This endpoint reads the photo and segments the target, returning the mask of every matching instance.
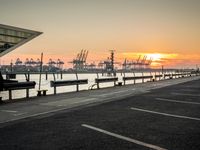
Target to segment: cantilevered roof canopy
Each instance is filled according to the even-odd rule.
[[[16,27],[5,25],[0,24],[0,57],[10,52],[20,46],[31,40],[36,37],[43,33],[31,30],[24,29]]]

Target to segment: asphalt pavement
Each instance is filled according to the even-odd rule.
[[[14,121],[11,123],[3,123],[0,127],[0,150],[24,149],[29,150],[50,149],[55,150],[59,149],[76,150],[125,150],[129,149],[134,150],[146,150],[150,149],[165,150],[200,150],[200,144],[200,80],[190,81],[174,85],[157,88],[152,88],[135,95],[129,95],[120,98],[116,101],[108,101],[105,103],[100,103],[97,105],[90,105],[86,107],[78,107],[75,109],[64,109],[55,113],[50,113],[47,115],[38,115]],[[51,102],[48,106],[53,105]]]

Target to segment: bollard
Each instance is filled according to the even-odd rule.
[[[36,91],[38,92],[37,95],[37,96],[41,96],[41,90]]]
[[[46,92],[49,90],[40,90],[36,91],[38,92],[37,96],[46,96]]]
[[[122,82],[118,82],[118,86],[122,86]]]
[[[46,95],[47,90],[43,90],[43,96],[47,96]]]

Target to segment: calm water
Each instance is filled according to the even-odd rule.
[[[88,79],[88,84],[82,85],[79,86],[79,89],[82,90],[88,90],[94,83],[95,85],[95,78],[97,78],[97,74],[78,74],[78,78],[81,79]],[[42,77],[41,84],[41,89],[48,89],[47,94],[53,94],[53,89],[54,88],[50,87],[50,81],[54,80],[54,78],[52,74],[49,74],[48,76],[48,80],[46,80],[46,75],[44,74],[42,74],[41,79]],[[36,96],[39,85],[39,75],[37,74],[30,74],[30,81],[35,81],[36,83],[35,89],[30,89],[30,97],[32,96]],[[57,93],[62,93],[74,91],[76,90],[76,86],[72,86],[74,85],[70,86],[57,87]],[[26,97],[26,91],[24,90],[14,90],[16,91],[12,91],[12,95],[13,99],[17,98],[21,98]],[[76,75],[74,74],[63,74],[63,78],[62,80],[71,80],[76,79]],[[5,100],[8,99],[8,91],[4,91],[0,93],[0,95],[4,101]],[[26,81],[25,75],[16,75],[16,80],[21,81]],[[101,82],[100,87],[108,87],[113,86],[113,82],[109,82],[111,83],[102,83]],[[118,82],[122,82],[122,79],[124,75],[120,73],[117,73],[118,81]],[[61,78],[60,74],[56,75],[55,75],[57,81],[62,79]],[[126,73],[125,76],[133,76],[133,73]],[[133,81],[126,81],[126,84],[133,84]],[[142,74],[143,73],[135,73],[135,76],[141,76]],[[101,76],[103,75],[99,73],[99,78],[105,78],[105,76]],[[141,80],[136,80],[136,83],[140,83],[143,81]],[[149,71],[143,74],[145,75],[150,75]],[[145,79],[145,83],[147,80],[149,79]],[[153,76],[155,73],[152,73]],[[157,75],[158,73],[158,72],[156,73]],[[4,77],[5,79],[5,76]]]

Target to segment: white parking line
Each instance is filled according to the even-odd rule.
[[[14,116],[18,116],[28,114],[26,113],[27,112],[23,113],[14,114]]]
[[[88,98],[83,97],[79,98],[72,98],[68,100],[64,99],[50,102],[42,103],[44,102],[40,103],[40,105],[51,106],[55,106],[62,107],[71,105],[80,103],[81,105],[81,103],[93,101],[97,99],[98,98]]]
[[[67,108],[59,108],[61,109],[56,109],[44,112],[34,114],[28,115],[26,115],[27,114],[29,113],[25,113],[25,114],[25,116],[18,117],[3,121],[0,121],[0,124],[7,123],[18,120],[23,119],[29,118],[32,117],[36,117],[42,115],[44,115],[57,112],[65,110],[67,110]]]
[[[81,126],[86,128],[90,128],[89,129],[97,131],[113,137],[120,139],[136,144],[147,147],[152,149],[159,150],[168,150],[161,147],[154,145],[150,144],[137,140],[127,137],[114,133],[98,128],[90,125],[84,124],[81,125]]]
[[[194,92],[196,90],[188,89],[180,89],[181,91],[186,92]]]
[[[90,98],[80,101],[74,102],[73,104],[77,103],[81,103],[86,102],[97,100],[97,98]]]
[[[117,91],[109,93],[101,94],[98,96],[104,96],[111,95],[119,93],[121,93],[126,92],[131,90],[124,90],[122,91]]]
[[[147,113],[151,113],[161,115],[173,117],[178,118],[187,119],[191,120],[200,121],[200,118],[197,118],[185,116],[177,115],[165,113],[153,111],[142,109],[137,108],[133,107],[131,107],[132,110],[146,112]]]
[[[177,95],[190,96],[200,97],[200,94],[192,94],[180,93],[173,92],[170,94],[175,95]]]
[[[17,113],[19,111],[9,110],[0,110],[3,112],[13,113]]]
[[[159,98],[155,98],[155,100],[162,101],[171,102],[178,103],[189,104],[200,105],[200,103],[196,102],[182,101],[171,99]]]

